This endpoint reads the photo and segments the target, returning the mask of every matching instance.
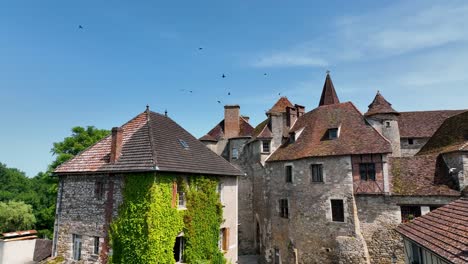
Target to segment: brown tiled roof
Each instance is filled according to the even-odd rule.
[[[405,237],[415,242],[449,261],[449,262],[459,264],[464,263],[468,263],[468,199],[462,198],[436,209],[423,216],[415,218],[412,222],[398,225],[396,231]]]
[[[294,107],[294,105],[286,98],[288,97],[281,97],[273,106],[267,113],[282,113],[286,112],[286,108],[289,107]]]
[[[217,155],[175,122],[166,116],[148,111],[142,113],[122,126],[123,132],[123,138],[121,155],[114,164],[109,163],[111,140],[110,136],[100,141],[60,166],[55,170],[55,174],[84,173],[119,172],[156,171],[181,172],[203,174],[232,175],[241,175],[242,173],[223,158]],[[185,149],[179,140],[185,141],[189,147]]]
[[[320,106],[340,103],[332,81],[330,76],[327,72],[327,74],[323,88],[319,105]]]
[[[377,114],[399,114],[397,111],[392,108],[390,103],[379,93],[378,91],[372,103],[368,106],[368,110],[365,114],[365,116],[371,116]]]
[[[460,196],[460,192],[453,189],[456,186],[451,177],[447,174],[448,170],[442,158],[435,155],[423,155],[425,156],[401,157],[391,157],[389,160],[389,169],[391,180],[391,191],[393,195],[424,196],[435,196],[439,195],[446,196]]]
[[[218,140],[212,136],[208,134],[207,134],[202,137],[198,139],[201,141],[210,141],[217,142]]]
[[[467,111],[468,110],[440,110],[438,111],[427,111],[405,112],[400,112],[400,115],[398,121],[400,133],[400,137],[405,138],[418,138],[431,137],[439,127],[443,123],[445,119],[454,115]]]
[[[243,117],[239,117],[240,121],[240,128],[239,137],[251,137],[253,134],[254,129]],[[208,132],[207,135],[217,141],[218,140],[222,139],[224,136],[224,118],[222,121],[218,123],[215,127]],[[206,134],[204,137],[200,138],[201,141],[205,140]],[[210,141],[214,141],[212,140],[207,140]]]
[[[284,144],[273,153],[267,161],[290,160],[316,156],[331,156],[357,154],[388,153],[392,151],[390,143],[370,125],[366,122],[363,116],[355,106],[350,102],[321,106],[307,113],[298,119],[291,130],[291,132],[297,132],[304,129],[294,143],[288,144]],[[324,137],[330,128],[340,128],[339,138],[332,140],[325,140]]]
[[[269,127],[270,118],[267,118],[255,127],[253,134],[253,139],[260,138],[272,138],[273,136],[271,131]]]
[[[419,155],[431,153],[444,153],[456,151],[468,151],[468,111],[453,116],[446,119],[434,134],[429,140],[423,147],[418,154]]]

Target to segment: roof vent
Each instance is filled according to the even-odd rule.
[[[178,139],[179,142],[184,149],[188,149],[189,147],[188,143],[185,141],[181,139]]]

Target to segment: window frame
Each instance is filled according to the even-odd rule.
[[[343,223],[347,222],[346,221],[345,210],[345,203],[344,199],[330,199],[331,217],[332,222]],[[338,209],[341,209],[341,213],[340,215],[336,215],[337,205],[342,207],[340,208],[339,206]],[[340,202],[340,204],[336,204],[336,202]],[[335,201],[335,205],[334,203]]]
[[[82,260],[82,246],[83,240],[82,235],[74,234],[72,234],[72,259],[78,261]]]
[[[360,180],[363,181],[376,181],[376,163],[372,162],[363,162],[359,163],[359,170]],[[370,170],[370,169],[372,165],[372,170]],[[370,172],[373,172],[373,174],[370,174]],[[364,174],[363,173],[364,170],[365,171]]]
[[[105,184],[103,180],[96,180],[95,182],[94,197],[98,200],[100,201],[104,199],[105,189]]]
[[[95,255],[99,255],[100,253],[100,237],[94,236],[93,239],[93,254]]]
[[[324,183],[324,177],[323,168],[323,164],[317,163],[315,163],[310,165],[311,177],[311,183]],[[314,173],[314,167],[317,168],[318,166],[320,172],[318,176],[319,176],[319,181],[315,180]]]
[[[292,164],[288,164],[284,166],[285,180],[286,183],[293,183],[294,181],[293,170],[293,166]]]
[[[327,131],[327,139],[329,140],[333,140],[338,139],[339,135],[339,128],[329,128]],[[333,134],[334,136],[334,137],[332,136]]]
[[[262,146],[261,144],[262,149],[261,149],[262,151],[260,152],[265,153],[270,153],[271,151],[271,140],[262,140]],[[267,144],[268,145],[267,150],[265,150],[265,144]]]
[[[282,219],[283,218],[289,219],[289,199],[285,198],[281,199],[279,199],[279,215]]]
[[[414,145],[414,138],[408,138],[407,141],[408,145]]]
[[[175,250],[174,253],[174,259],[175,263],[184,263],[184,254],[186,242],[184,236],[182,235],[180,235],[176,237],[176,240],[174,245],[174,249],[177,247],[175,246],[179,246],[179,257],[178,255],[179,260],[176,260],[175,255]],[[179,238],[179,244],[177,241]]]
[[[401,222],[404,223],[408,222],[422,215],[421,205],[399,205],[400,207]]]
[[[232,153],[231,151],[232,156],[231,154],[231,159],[232,159],[236,160],[239,159],[239,152],[238,148],[232,148]]]

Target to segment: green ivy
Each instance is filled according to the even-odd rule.
[[[124,201],[119,209],[119,216],[111,223],[110,239],[113,253],[109,263],[174,263],[173,247],[178,234],[183,230],[186,243],[184,258],[186,263],[225,264],[226,260],[218,248],[218,241],[220,226],[222,222],[222,206],[219,200],[219,195],[216,191],[218,183],[218,179],[199,176],[188,176],[188,185],[178,176],[166,174],[136,174],[126,176],[123,192]],[[172,207],[172,187],[175,179],[183,187],[186,193],[186,204],[187,210],[180,210]]]
[[[176,208],[172,208],[172,191],[173,177],[160,175],[156,177],[152,174],[144,175],[128,175],[125,179],[125,184],[123,192],[124,201],[119,210],[119,217],[111,224],[111,244],[113,252],[110,263],[174,263],[173,247],[177,236],[183,229],[183,216]]]
[[[197,176],[193,176],[188,178],[189,182],[186,190],[187,196],[187,210],[184,217],[185,228],[184,229],[184,236],[186,240],[186,246],[184,254],[186,263],[199,263],[222,264],[227,263],[218,246],[220,227],[223,221],[223,216],[222,206],[220,202],[219,195],[216,191],[218,184],[217,179]]]

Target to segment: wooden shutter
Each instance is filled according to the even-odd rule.
[[[229,249],[229,228],[223,228],[223,237],[222,246],[224,251],[228,251]]]
[[[178,200],[177,199],[177,182],[175,181],[173,182],[172,191],[172,208],[177,207]]]

